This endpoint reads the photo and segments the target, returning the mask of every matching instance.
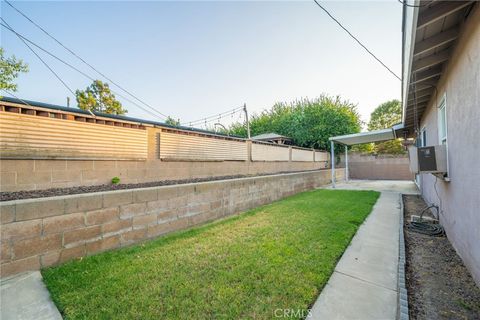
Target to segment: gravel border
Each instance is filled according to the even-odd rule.
[[[408,294],[406,286],[406,267],[405,269],[406,259],[405,241],[404,234],[404,201],[402,192],[399,195],[400,206],[400,210],[399,237],[399,252],[398,273],[397,271],[398,278],[397,282],[398,288],[398,306],[397,319],[402,320],[409,320]]]

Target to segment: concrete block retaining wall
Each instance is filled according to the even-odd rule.
[[[354,179],[381,180],[413,180],[414,176],[410,171],[408,155],[366,155],[351,153],[353,154],[349,154],[349,178]],[[345,160],[343,154],[341,158],[343,166]]]
[[[327,164],[323,162],[279,161],[198,161],[161,161],[157,159],[150,159],[146,161],[100,160],[41,160],[25,159],[21,160],[1,159],[0,164],[1,191],[11,191],[38,190],[52,188],[62,188],[103,184],[111,183],[112,177],[119,177],[122,183],[139,183],[163,180],[172,180],[209,177],[214,176],[245,175],[324,169]]]
[[[330,170],[317,171],[256,177],[150,188],[124,190],[54,197],[0,202],[1,224],[1,275],[5,276],[59,264],[72,259],[124,246],[241,212],[304,191],[330,183]],[[337,170],[337,180],[344,179],[344,170]]]

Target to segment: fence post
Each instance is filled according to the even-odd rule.
[[[247,160],[248,162],[252,162],[252,141],[250,140],[248,140],[246,141],[247,145]]]
[[[345,179],[347,183],[349,180],[349,174],[348,157],[348,148],[346,144],[345,147]]]
[[[331,144],[331,173],[332,187],[335,188],[335,163],[334,146],[334,142],[332,139]]]

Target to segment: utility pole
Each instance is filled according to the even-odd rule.
[[[67,96],[67,107],[70,107],[70,97]]]
[[[245,114],[247,130],[247,136],[249,140],[251,139],[250,128],[249,122],[248,113],[246,105],[246,103],[244,103],[244,109],[243,107]]]

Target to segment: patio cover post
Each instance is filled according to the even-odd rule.
[[[334,189],[335,187],[335,164],[334,147],[334,142],[335,141],[331,140],[331,175],[332,185]]]
[[[345,145],[345,164],[346,162],[345,167],[346,165],[345,172],[345,179],[347,183],[349,180],[349,174],[348,157],[348,147],[349,146]]]

